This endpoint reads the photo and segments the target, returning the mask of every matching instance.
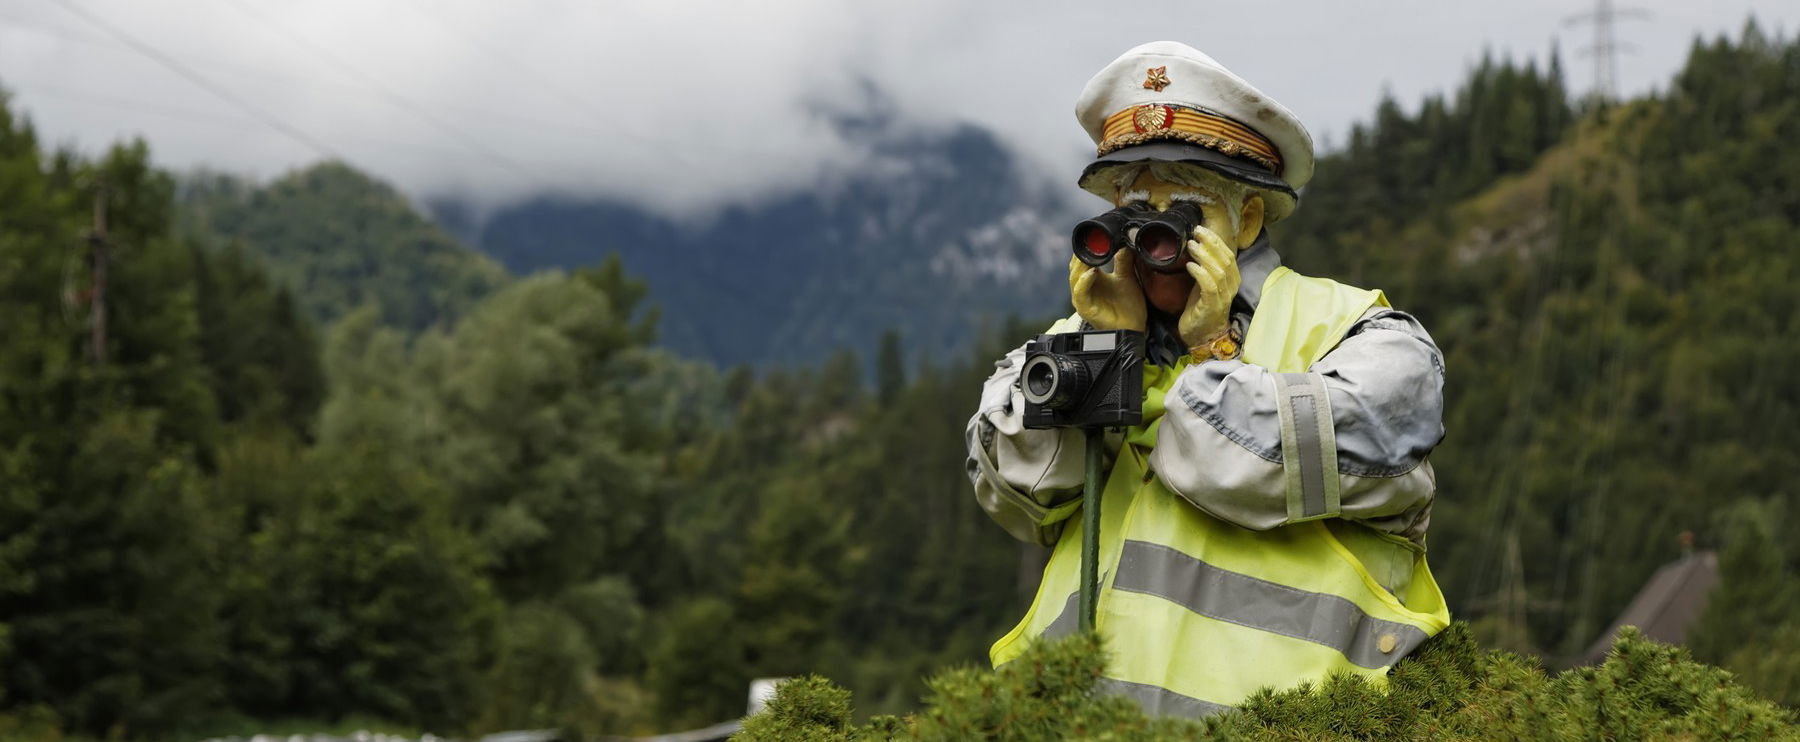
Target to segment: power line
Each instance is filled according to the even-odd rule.
[[[41,23],[35,19],[30,19],[10,14],[0,13],[0,21],[17,28],[63,39],[69,41],[113,48],[126,48],[109,38]]]
[[[248,17],[288,38],[292,42],[336,67],[339,71],[379,94],[391,104],[413,115],[455,139],[464,146],[499,164],[527,182],[550,191],[548,184],[542,182],[528,169],[472,136],[432,114],[427,110],[395,92],[354,66],[284,24],[252,7],[241,0],[230,3]]]
[[[616,107],[597,102],[587,92],[569,87],[518,56],[485,41],[479,36],[445,19],[441,13],[433,12],[426,0],[414,0],[413,11],[443,29],[447,37],[473,48],[517,70],[552,93],[558,102],[582,109],[586,114],[598,118],[613,127],[611,131],[599,132],[585,128],[586,133],[627,138],[653,145],[657,142],[633,121],[619,116]],[[670,147],[662,149],[664,156],[688,168],[700,166],[686,148]],[[731,148],[733,153],[769,155],[771,151],[739,146]],[[594,14],[591,5],[576,3],[574,7],[605,23],[609,20]],[[715,140],[711,145],[717,148],[721,144]]]
[[[73,0],[57,0],[62,7],[115,39],[223,100],[244,111],[259,121],[328,159],[344,159],[336,150],[314,137],[288,124],[209,80],[181,62],[76,4]]]
[[[480,50],[492,58],[502,61],[553,93],[553,97],[564,104],[578,107],[588,114],[605,120],[615,128],[613,135],[620,135],[647,144],[654,144],[651,137],[636,129],[633,123],[618,116],[615,110],[598,104],[580,91],[572,90],[549,75],[544,74],[537,68],[451,23],[429,9],[416,6],[412,7],[416,14],[426,18],[445,31],[447,35],[464,44]],[[664,151],[669,158],[686,167],[698,167],[691,157],[683,148],[669,148]]]
[[[314,132],[329,134],[329,141],[369,140],[368,136],[340,134],[292,124],[232,92],[233,87],[217,80],[237,76],[279,81],[286,85],[313,86],[327,84],[336,89],[331,95],[375,95],[425,121],[455,140],[463,150],[522,179],[542,191],[554,191],[556,179],[544,180],[533,176],[538,172],[556,171],[568,163],[540,164],[534,168],[486,145],[412,99],[407,98],[265,14],[254,12],[240,0],[238,9],[336,67],[349,81],[335,82],[244,66],[232,62],[176,55],[104,19],[98,10],[87,8],[72,0],[58,0],[65,10],[105,35],[83,33],[7,13],[0,13],[0,23],[29,29],[73,42],[114,48],[146,57],[248,115],[253,120],[327,159],[349,160]],[[473,108],[426,101],[452,115],[506,121],[508,126],[591,143],[595,137],[623,136],[651,145],[649,136],[626,125],[609,132],[597,131],[592,125],[549,121],[491,108]],[[44,91],[43,86],[32,85],[48,95],[89,103],[168,116],[207,120],[216,124],[230,124],[232,118],[114,98],[78,94],[69,90]],[[567,95],[569,89],[514,56],[498,54],[492,44],[477,44],[481,49],[528,74],[534,81],[554,91],[565,105],[577,104],[611,123],[618,123],[615,113],[584,95]],[[681,148],[670,148],[662,154],[674,162],[692,165],[692,155]],[[468,35],[447,22],[439,21],[446,31],[465,39]],[[427,148],[409,140],[395,145],[422,150]]]
[[[8,81],[7,88],[84,103],[128,110],[155,115],[198,121],[241,129],[247,127],[261,130],[262,124],[256,120],[187,108],[86,93],[27,81],[22,83],[15,81]]]
[[[261,116],[242,117],[161,103],[98,94],[57,84],[8,78],[5,87],[91,106],[98,106],[233,128],[270,126],[279,135],[294,136]],[[362,96],[379,95],[356,83],[311,79],[210,59],[179,56],[155,49],[162,56],[198,76],[198,69],[210,69],[213,73],[277,82],[290,87],[330,88],[334,97],[346,94]],[[134,55],[143,54],[148,42],[140,40],[142,46],[124,43],[120,37],[86,33],[11,14],[0,13],[0,24],[73,42]],[[591,127],[550,121],[505,112],[461,107],[439,103],[437,107],[533,128],[540,134],[589,141],[597,134]],[[391,148],[409,149],[437,157],[449,157],[493,165],[492,159],[475,152],[476,160],[467,160],[470,154],[466,149],[440,147],[413,141],[370,136],[360,133],[327,132],[334,141],[359,141]],[[229,101],[229,88],[208,78],[202,87],[216,95],[223,89]],[[241,109],[250,104],[240,101],[233,101]],[[344,159],[326,150],[326,156]]]
[[[310,88],[329,91],[334,98],[349,94],[367,98],[379,96],[357,83],[302,77],[283,72],[257,68],[220,60],[186,55],[170,55],[195,67],[210,69],[217,73],[282,84],[289,88]],[[535,129],[538,133],[590,142],[599,133],[592,126],[542,119],[499,110],[479,108],[438,101],[421,101],[427,107],[452,114],[484,118],[514,126],[522,125]],[[88,44],[107,49],[134,52],[132,48],[108,38],[45,25],[35,20],[0,13],[0,24],[36,32],[74,42]],[[89,97],[87,101],[130,108],[139,108],[154,113],[172,113],[152,109],[143,104],[105,100]],[[79,98],[67,89],[60,89],[60,97]],[[625,135],[640,139],[648,139],[640,133],[627,131]],[[193,113],[196,117],[212,117],[207,114]],[[334,134],[333,140],[345,138]],[[32,87],[45,88],[40,83]]]
[[[250,119],[143,101],[87,93],[56,86],[27,81],[8,83],[8,87],[38,95],[53,97],[90,105],[101,106],[174,118],[185,119],[240,129],[247,127],[262,130],[260,122]],[[386,147],[409,149],[437,157],[468,158],[470,154],[462,150],[411,141],[399,140],[358,133],[343,134],[333,132],[333,139],[365,142]]]
[[[604,131],[589,123],[574,123],[544,119],[492,107],[484,108],[403,97],[300,37],[290,28],[274,28],[314,54],[323,54],[351,80],[327,80],[239,64],[231,61],[154,50],[163,58],[185,69],[184,77],[204,75],[198,70],[208,70],[209,93],[228,89],[220,79],[245,78],[260,86],[275,82],[287,88],[329,89],[330,96],[374,96],[402,108],[455,138],[462,148],[542,187],[546,186],[531,174],[556,165],[533,166],[500,153],[450,125],[444,117],[479,118],[501,123],[512,129],[526,129],[545,135],[591,143],[596,137],[632,139],[651,147],[655,143],[651,136],[619,118],[615,112],[539,70],[515,55],[507,54],[425,8],[413,8],[417,14],[428,16],[448,37],[506,64],[548,91],[559,102],[611,125]],[[0,23],[77,43],[141,54],[150,43],[139,39],[137,44],[123,43],[118,34],[106,36],[86,34],[12,14],[0,13]],[[92,96],[77,96],[66,90],[51,94],[92,103],[161,114],[210,119],[205,115]],[[692,154],[679,147],[664,150],[664,156],[679,164],[695,166]],[[263,115],[254,118],[290,137],[295,136]],[[368,138],[331,133],[331,141]],[[267,15],[254,19],[273,25]],[[232,103],[241,108],[248,104],[240,99]]]
[[[439,27],[461,44],[478,49],[490,56],[507,64],[556,94],[556,100],[566,104],[579,102],[583,110],[589,113],[598,113],[613,119],[613,123],[624,126],[626,122],[620,120],[611,112],[598,110],[578,91],[572,90],[513,55],[485,41],[478,35],[469,33],[442,18],[440,14],[414,5],[415,14],[428,20]],[[639,138],[638,133],[627,129],[623,133],[634,138]]]
[[[369,94],[351,83],[322,81],[295,77],[291,75],[204,56],[170,53],[171,58],[185,61],[188,65],[198,68],[209,68],[215,72],[251,78],[264,82],[278,82],[285,85],[330,86],[336,95],[345,90],[353,90],[360,95]],[[73,42],[91,45],[111,50],[135,51],[131,47],[106,37],[73,31],[63,28],[44,24],[37,20],[0,13],[0,24],[35,32]]]

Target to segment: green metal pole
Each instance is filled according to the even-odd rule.
[[[1098,555],[1103,469],[1103,454],[1102,429],[1095,427],[1084,428],[1086,455],[1085,478],[1082,505],[1083,516],[1081,577],[1079,601],[1079,627],[1084,632],[1093,632],[1095,628],[1098,587]]]

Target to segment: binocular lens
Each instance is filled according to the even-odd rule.
[[[1203,213],[1195,202],[1181,202],[1160,213],[1142,204],[1130,204],[1077,224],[1073,234],[1074,252],[1082,262],[1097,267],[1105,265],[1122,246],[1136,249],[1144,263],[1158,272],[1181,273],[1185,243],[1195,227],[1203,223]]]
[[[1169,225],[1158,223],[1152,223],[1140,228],[1137,234],[1136,244],[1146,263],[1158,268],[1174,263],[1180,255],[1183,242]]]
[[[1083,221],[1076,225],[1072,235],[1073,252],[1086,265],[1100,267],[1111,261],[1117,248],[1125,245],[1125,235],[1130,223],[1124,211],[1117,210]]]
[[[1092,257],[1104,259],[1110,258],[1113,250],[1113,238],[1105,229],[1097,227],[1090,227],[1080,236],[1081,244],[1087,253]]]

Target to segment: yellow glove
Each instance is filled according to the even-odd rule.
[[[1072,256],[1070,264],[1069,281],[1072,304],[1080,316],[1098,330],[1129,330],[1144,331],[1146,324],[1146,300],[1135,277],[1132,250],[1119,250],[1110,273],[1084,263]]]
[[[1241,284],[1241,277],[1236,261],[1236,251],[1215,233],[1203,226],[1197,226],[1193,232],[1193,238],[1185,244],[1190,259],[1184,268],[1195,281],[1187,306],[1179,318],[1178,328],[1181,338],[1191,349],[1207,345],[1229,330],[1230,308]]]

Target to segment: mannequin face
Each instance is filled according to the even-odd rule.
[[[1253,243],[1260,234],[1263,224],[1263,201],[1260,195],[1250,195],[1239,209],[1235,223],[1224,196],[1203,187],[1177,184],[1161,180],[1147,169],[1115,197],[1115,206],[1125,205],[1127,195],[1133,200],[1143,200],[1159,211],[1168,209],[1175,202],[1185,200],[1199,201],[1204,217],[1204,225],[1240,252]],[[1178,273],[1161,273],[1145,267],[1139,261],[1136,275],[1150,305],[1167,314],[1179,314],[1187,305],[1195,282],[1185,271]],[[1160,256],[1186,252],[1185,244],[1145,245],[1151,253]]]

